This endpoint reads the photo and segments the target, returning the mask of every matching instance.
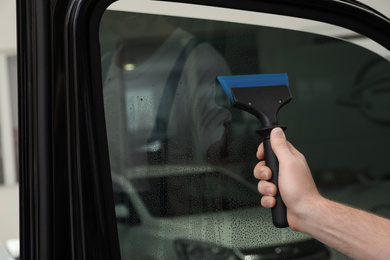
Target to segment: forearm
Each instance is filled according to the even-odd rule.
[[[287,207],[287,217],[289,225],[291,229],[305,233],[346,255],[354,259],[381,259],[385,260],[390,259],[390,220],[325,199],[319,194],[311,175],[310,170],[303,155],[290,144],[285,138],[283,131],[279,128],[274,128],[271,134],[271,145],[279,161],[279,186],[280,192]],[[269,182],[272,176],[271,170],[261,161],[256,166],[254,170],[255,177],[261,180],[258,186],[259,192],[264,195],[262,199],[262,205],[269,208],[275,205],[274,197],[277,191],[275,185]],[[257,154],[258,159],[264,158],[264,150],[263,145],[260,145]]]
[[[354,259],[390,259],[390,221],[381,217],[328,200],[321,197],[309,206],[298,215],[291,214],[291,222],[295,223],[293,228],[298,231],[305,233],[311,236],[344,254]]]

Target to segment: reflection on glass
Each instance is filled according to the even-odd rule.
[[[121,169],[131,166],[154,164],[193,162],[200,163],[207,160],[206,155],[211,150],[211,146],[219,141],[222,137],[224,130],[223,124],[230,119],[230,115],[226,109],[217,105],[215,101],[215,79],[217,75],[225,75],[230,73],[228,68],[221,55],[210,45],[197,39],[192,35],[180,28],[173,26],[165,17],[140,14],[118,13],[107,12],[102,20],[107,21],[107,26],[118,34],[115,49],[108,52],[103,61],[104,92],[107,123],[110,143],[115,145],[110,145],[111,164],[114,169]]]
[[[220,211],[225,211],[248,207],[260,207],[259,195],[254,191],[249,189],[235,180],[217,172],[195,174],[170,176],[169,177],[137,178],[130,181],[136,187],[140,186],[144,189],[138,191],[143,201],[147,206],[150,213],[156,217],[167,217],[206,213]]]
[[[276,235],[270,221],[264,221],[270,217],[269,211],[260,206],[260,196],[255,187],[235,174],[223,168],[185,165],[167,165],[161,166],[134,167],[123,173],[119,174],[113,173],[115,207],[117,219],[122,259],[145,258],[151,254],[160,259],[243,259],[249,255],[254,259],[260,256],[265,256],[269,259],[284,259],[290,256],[300,257],[315,256],[311,259],[328,259],[329,251],[321,244],[300,234],[291,232],[287,229]],[[283,253],[276,253],[281,241],[283,245]]]
[[[324,195],[340,201],[382,214],[388,214],[390,192],[388,155],[390,151],[390,109],[388,105],[390,81],[390,61],[352,43],[310,33],[242,24],[112,11],[106,11],[102,19],[100,33],[104,102],[110,158],[114,187],[120,244],[123,259],[143,259],[150,257],[165,259],[344,259],[346,258],[306,236],[287,229],[275,229],[271,223],[270,210],[261,209],[252,170],[257,161],[255,155],[260,138],[255,131],[261,127],[259,121],[249,114],[232,108],[222,89],[216,82],[216,76],[267,73],[288,73],[293,100],[287,109],[279,112],[279,123],[288,126],[287,134],[290,141],[306,156],[318,186]]]

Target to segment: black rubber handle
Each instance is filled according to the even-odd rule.
[[[278,178],[279,176],[279,164],[278,160],[271,147],[269,135],[264,138],[263,143],[264,147],[264,151],[266,164],[272,171],[272,177],[270,181],[278,187],[278,191],[275,197],[276,201],[276,205],[271,209],[273,222],[274,226],[280,228],[288,227],[287,216],[287,210],[285,205],[281,197],[279,190]]]

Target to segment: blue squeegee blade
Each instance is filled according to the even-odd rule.
[[[286,73],[278,73],[274,74],[260,74],[246,75],[224,76],[218,76],[217,78],[221,84],[232,104],[234,100],[232,95],[230,89],[234,88],[253,87],[276,86],[285,85],[289,88],[288,77]]]

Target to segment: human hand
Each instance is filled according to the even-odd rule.
[[[291,229],[307,234],[353,259],[390,259],[389,243],[390,223],[388,219],[326,199],[320,195],[313,180],[305,157],[287,141],[283,131],[279,127],[271,131],[270,142],[273,150],[279,161],[279,188],[281,196],[287,208],[287,220]],[[258,187],[259,192],[264,195],[262,199],[262,206],[270,208],[276,205],[274,197],[277,192],[276,186],[268,181],[272,175],[270,168],[266,166],[264,160],[255,165],[254,174],[260,181]],[[264,158],[264,149],[262,144],[258,147],[257,156],[260,160]]]
[[[308,165],[305,158],[292,144],[287,141],[284,133],[281,128],[274,128],[271,133],[271,146],[279,162],[279,191],[284,202],[287,208],[287,219],[290,227],[295,230],[298,230],[298,221],[300,215],[310,208],[309,205],[315,201],[322,198],[317,189],[313,179]],[[274,207],[276,202],[274,197],[277,193],[277,189],[275,185],[269,181],[272,176],[271,168],[267,167],[265,161],[261,161],[254,167],[254,176],[260,180],[258,187],[259,192],[264,195],[261,201],[263,207],[270,208]],[[264,159],[264,147],[261,143],[257,152],[257,159]]]

